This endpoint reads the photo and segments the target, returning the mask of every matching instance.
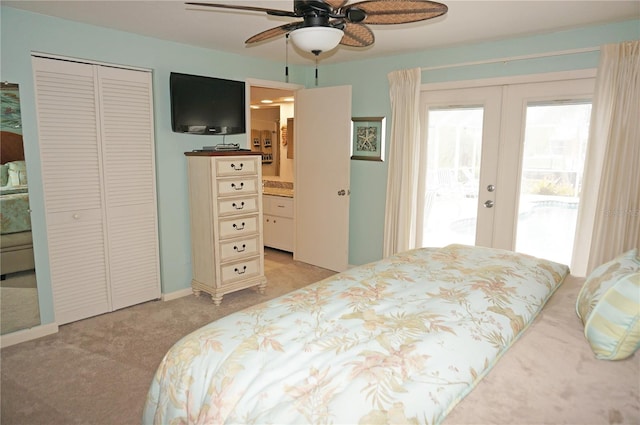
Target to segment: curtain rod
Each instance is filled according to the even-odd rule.
[[[488,64],[523,60],[540,58],[575,54],[599,51],[601,47],[587,47],[589,48],[584,48],[551,52],[526,55],[508,57],[461,63],[427,67],[422,67],[420,71],[427,71],[467,66]]]

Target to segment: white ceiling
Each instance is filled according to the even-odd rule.
[[[333,51],[323,54],[320,59],[323,63],[335,63],[456,45],[558,31],[585,26],[640,18],[640,1],[590,0],[550,1],[485,1],[439,0],[449,7],[448,13],[442,17],[415,23],[395,25],[371,25],[376,40],[374,45],[367,48],[351,48],[340,46]],[[159,1],[95,0],[73,1],[2,1],[3,5],[61,18],[201,47],[265,59],[285,61],[285,36],[247,47],[243,41],[257,33],[295,20],[291,18],[274,17],[258,12],[234,11],[187,6],[183,2],[170,0]],[[285,10],[293,10],[293,0],[214,0],[215,2],[264,7]],[[312,56],[295,50],[290,43],[288,58],[290,64],[308,64]]]

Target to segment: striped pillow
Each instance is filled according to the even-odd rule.
[[[619,360],[631,356],[640,346],[640,261],[637,257],[637,250],[632,250],[595,269],[587,279],[578,297],[576,307],[578,315],[582,320],[585,328],[585,335],[598,359]]]

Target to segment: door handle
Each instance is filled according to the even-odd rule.
[[[487,208],[492,208],[494,205],[494,201],[490,200],[486,200],[488,201],[485,201],[484,206]]]

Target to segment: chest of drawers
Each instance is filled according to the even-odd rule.
[[[220,305],[224,294],[255,286],[262,292],[266,286],[266,279],[264,275],[264,254],[262,225],[261,156],[249,153],[243,154],[224,152],[186,152],[189,178],[189,191],[192,261],[192,288],[195,294],[199,295],[204,292],[210,295],[215,305]]]

